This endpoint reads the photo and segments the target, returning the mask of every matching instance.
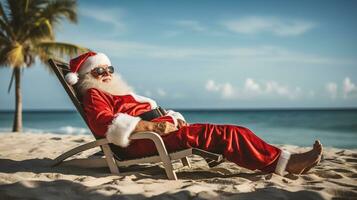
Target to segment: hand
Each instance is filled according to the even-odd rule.
[[[190,125],[186,122],[180,119],[177,119],[178,124],[178,128],[182,128],[183,126],[187,126]]]
[[[156,132],[161,135],[166,135],[170,133],[171,132],[178,130],[176,126],[175,128],[175,125],[169,122],[163,121],[165,122],[156,122],[154,128],[154,130],[152,131]]]

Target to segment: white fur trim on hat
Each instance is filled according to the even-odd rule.
[[[280,155],[275,169],[275,173],[280,175],[284,175],[285,170],[291,155],[291,153],[285,150],[281,150],[281,154]]]
[[[103,53],[96,53],[98,54],[88,57],[87,59],[82,65],[78,71],[78,74],[84,74],[91,71],[91,70],[100,65],[106,65],[111,66],[111,62],[107,56]]]
[[[112,143],[122,147],[126,147],[128,146],[130,142],[129,138],[131,134],[134,130],[137,124],[141,119],[140,117],[136,117],[123,113],[119,113],[113,120],[111,125],[108,126],[108,129],[106,133],[106,137],[108,141]]]
[[[66,82],[71,85],[75,85],[78,81],[78,74],[76,73],[70,72],[66,74],[65,77]]]

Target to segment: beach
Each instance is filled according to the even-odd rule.
[[[8,133],[2,132],[0,136],[0,199],[144,199],[148,198],[157,199],[299,199],[357,199],[357,149],[341,149],[328,147],[324,148],[323,159],[319,165],[306,174],[298,176],[294,175],[281,176],[274,174],[264,174],[258,171],[246,170],[228,161],[210,169],[201,157],[195,156],[189,158],[192,164],[191,168],[185,167],[178,161],[173,164],[178,177],[177,181],[168,180],[163,169],[160,164],[147,164],[124,168],[120,168],[121,175],[111,175],[108,168],[99,168],[93,169],[64,166],[51,167],[52,159],[70,149],[87,142],[93,141],[93,137],[88,135],[62,135],[50,133]],[[303,152],[308,148],[289,145],[277,145],[281,148],[294,152]],[[75,156],[83,158],[99,150],[93,149]]]

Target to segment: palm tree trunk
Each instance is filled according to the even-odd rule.
[[[22,130],[22,104],[21,85],[21,68],[19,67],[14,67],[15,81],[15,109],[13,127],[13,132],[21,132]]]

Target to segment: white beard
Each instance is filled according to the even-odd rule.
[[[77,85],[78,90],[82,96],[86,93],[87,90],[91,88],[95,88],[105,92],[107,92],[113,95],[123,95],[128,94],[134,90],[117,74],[112,74],[112,78],[111,81],[107,82],[102,82],[95,78],[89,73],[85,74],[82,78],[81,76]]]

